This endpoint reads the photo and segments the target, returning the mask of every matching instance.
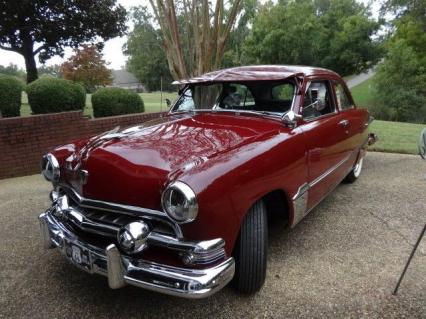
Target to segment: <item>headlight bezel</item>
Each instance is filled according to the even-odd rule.
[[[183,224],[191,222],[195,220],[198,214],[198,203],[196,195],[194,191],[186,184],[180,181],[175,181],[170,183],[163,192],[161,197],[161,201],[163,209],[171,219],[175,221],[179,224]],[[176,194],[182,196],[185,200],[182,206],[172,205],[172,200],[173,192],[177,192]],[[185,210],[180,214],[175,208],[179,208]],[[179,216],[179,214],[183,215],[185,216]]]
[[[41,173],[46,180],[51,182],[54,184],[58,183],[60,178],[60,167],[59,163],[57,159],[53,154],[49,153],[45,155],[44,155],[42,159],[41,166]]]

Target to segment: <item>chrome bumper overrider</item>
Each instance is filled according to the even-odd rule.
[[[166,294],[188,298],[203,298],[213,294],[222,288],[232,279],[235,269],[234,259],[230,257],[224,261],[210,268],[200,269],[182,268],[165,265],[133,258],[121,254],[117,247],[113,243],[104,249],[88,244],[67,228],[52,214],[50,209],[39,215],[43,243],[45,248],[57,248],[69,258],[69,252],[67,252],[68,243],[82,248],[89,256],[90,268],[79,267],[90,273],[100,274],[108,277],[109,286],[114,289],[122,287],[128,284]]]

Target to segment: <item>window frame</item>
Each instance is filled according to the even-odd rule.
[[[334,109],[334,111],[320,116],[308,119],[309,118],[303,118],[303,122],[309,123],[317,120],[336,115],[340,112],[339,108],[337,107],[337,103],[334,88],[330,79],[324,78],[314,78],[307,81],[303,91],[302,99],[300,100],[299,109],[299,114],[303,115],[303,108],[305,97],[306,94],[312,82],[326,82],[328,86],[329,90],[331,94],[331,98],[330,100],[333,105]]]
[[[340,80],[332,80],[332,85],[335,102],[336,105],[340,112],[343,112],[356,109],[357,108],[352,96],[346,84],[345,84]],[[337,94],[335,84],[337,85],[341,85],[343,89],[351,104],[351,105],[349,108],[343,109],[340,107],[337,98]]]

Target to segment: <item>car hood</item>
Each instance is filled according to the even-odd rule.
[[[229,151],[255,141],[267,135],[275,135],[282,126],[279,121],[254,115],[204,113],[171,115],[129,128],[93,138],[72,156],[72,166],[89,171],[87,181],[83,186],[76,173],[69,177],[71,184],[87,197],[91,198],[138,205],[142,204],[147,207],[158,208],[160,195],[166,184],[205,162]]]

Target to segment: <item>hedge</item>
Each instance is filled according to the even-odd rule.
[[[37,80],[29,84],[27,88],[28,101],[32,110],[33,114],[39,114],[61,112],[65,111],[82,110],[84,109],[86,100],[86,93],[84,88],[82,85],[63,79],[45,77]]]
[[[24,90],[25,86],[24,82],[14,76],[0,74],[0,110],[1,116],[6,117],[13,117],[20,116],[20,112],[22,95],[22,91]]]
[[[144,104],[142,98],[135,92],[128,90],[120,88],[101,88],[94,93],[91,98],[92,105],[94,117],[102,117],[119,115],[144,112]]]

